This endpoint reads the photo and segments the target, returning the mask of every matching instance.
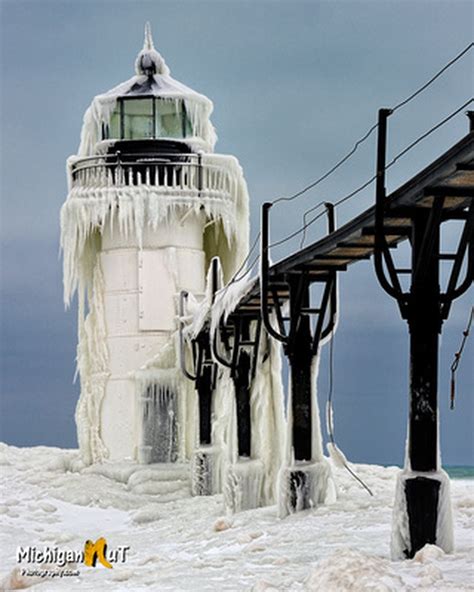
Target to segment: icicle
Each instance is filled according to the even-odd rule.
[[[144,49],[148,50],[152,50],[155,48],[154,47],[151,30],[151,26],[148,20],[145,25],[145,32]]]
[[[78,369],[81,379],[81,395],[77,405],[76,418],[81,453],[86,464],[103,461],[108,455],[107,450],[100,437],[100,407],[105,391],[105,386],[108,375],[108,353],[105,336],[106,334],[103,295],[104,289],[102,271],[98,261],[93,268],[93,280],[88,296],[90,313],[84,318],[84,289],[80,289],[79,310],[79,338],[77,359],[78,363]]]

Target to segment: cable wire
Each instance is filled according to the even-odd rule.
[[[466,342],[470,332],[471,327],[474,317],[474,305],[471,309],[470,314],[466,328],[463,332],[463,336],[459,350],[455,353],[453,362],[450,369],[451,371],[451,382],[450,405],[450,409],[453,410],[454,408],[455,394],[455,382],[456,374]]]
[[[273,206],[284,201],[292,201],[318,185],[326,179],[345,163],[357,150],[360,145],[368,139],[373,132],[377,129],[379,124],[376,123],[358,140],[350,151],[329,170],[316,180],[305,187],[296,193],[288,197],[281,197],[276,199],[271,202]]]
[[[334,436],[332,403],[334,387],[334,332],[330,339],[329,358],[329,381],[327,401],[327,426],[328,436],[331,443],[337,450],[339,450]],[[370,488],[366,484],[349,466],[345,458],[341,455],[339,459],[343,466],[356,481],[372,496],[374,495]]]

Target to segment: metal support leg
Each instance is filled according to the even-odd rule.
[[[195,342],[195,359],[196,374],[194,381],[198,398],[199,428],[199,446],[194,452],[192,463],[192,495],[211,495],[218,492],[219,486],[217,477],[218,457],[218,450],[212,446],[212,402],[216,376],[216,367],[211,358],[209,331],[202,331]]]
[[[448,294],[442,295],[439,284],[440,226],[443,219],[443,195],[436,196],[431,208],[416,208],[412,214],[413,233],[411,238],[412,254],[412,283],[409,293],[403,293],[397,277],[397,272],[386,242],[384,227],[386,212],[385,182],[387,118],[391,112],[383,108],[379,112],[379,128],[377,162],[375,269],[380,283],[384,290],[397,300],[403,318],[408,321],[410,336],[410,378],[407,467],[398,477],[392,536],[392,558],[413,557],[415,553],[427,543],[437,544],[447,552],[452,549],[452,529],[450,525],[449,478],[439,467],[438,420],[437,397],[439,337],[443,318],[441,304],[447,312],[456,293],[456,285],[468,239],[469,231],[466,226],[449,284]],[[385,275],[384,262],[389,276]]]
[[[290,338],[288,347],[290,370],[292,412],[293,423],[292,430],[292,436],[295,460],[300,461],[312,459],[312,427],[311,423],[312,413],[312,382],[311,369],[313,357],[312,350],[312,334],[309,316],[301,316],[298,310],[291,310],[290,315],[293,325],[290,330]],[[300,308],[309,308],[309,283],[299,278],[299,282],[290,280],[290,306],[296,308],[300,302]]]
[[[438,518],[438,509],[440,481],[429,477],[431,473],[438,470],[438,415],[437,405],[439,332],[441,325],[439,300],[440,296],[438,255],[439,251],[439,224],[429,227],[429,212],[418,211],[413,220],[414,230],[412,240],[412,266],[414,270],[422,268],[424,273],[413,273],[408,313],[408,319],[410,334],[410,394],[408,446],[410,470],[426,474],[406,479],[404,485],[409,526],[410,544],[404,551],[405,556],[410,558],[427,543],[435,544]],[[431,248],[422,252],[427,233],[431,233]]]
[[[203,367],[202,374],[196,379],[196,388],[198,395],[199,417],[199,439],[200,445],[207,445],[211,444],[211,418],[212,402],[213,386],[214,370],[212,366],[207,365]]]
[[[253,359],[258,353],[259,323],[244,317],[235,319],[233,353],[233,360],[231,375],[235,387],[238,452],[238,461],[228,466],[224,491],[224,499],[226,507],[229,511],[234,512],[255,508],[260,506],[262,502],[262,490],[264,475],[264,465],[261,460],[252,456],[252,432],[250,396],[253,376],[253,370],[257,359]],[[255,329],[255,336],[251,338],[252,329]]]
[[[438,344],[441,320],[439,303],[440,295],[438,262],[439,244],[439,227],[432,229],[434,235],[433,247],[423,261],[419,260],[420,250],[426,230],[427,213],[419,211],[414,220],[413,253],[413,269],[420,265],[426,270],[422,277],[413,273],[409,311],[410,349],[410,380],[409,457],[412,470],[421,471],[437,471],[438,434],[437,429]]]
[[[310,307],[310,286],[307,278],[302,275],[296,278],[289,278],[290,296],[290,332],[286,350],[290,366],[291,399],[292,423],[291,428],[292,445],[295,461],[281,472],[280,479],[279,513],[282,517],[290,513],[311,508],[325,501],[330,473],[329,464],[313,450],[313,430],[319,427],[313,425],[313,406],[317,404],[312,387],[314,378],[312,371],[313,362],[319,350],[319,341],[315,348],[309,316],[300,312]],[[329,304],[328,298],[324,308]]]
[[[251,355],[243,347],[239,347],[239,341],[248,341],[250,338],[250,322],[245,319],[240,319],[236,323],[240,326],[236,327],[235,336],[234,353],[236,358],[236,362],[232,374],[232,378],[234,383],[236,399],[237,417],[238,453],[240,457],[251,457],[251,417],[250,400],[251,378]]]
[[[251,421],[250,398],[250,386],[251,357],[248,352],[241,350],[235,372],[234,383],[236,396],[237,418],[238,452],[240,457],[251,457]]]

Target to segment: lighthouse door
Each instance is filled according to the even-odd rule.
[[[168,385],[155,383],[148,387],[142,396],[142,442],[140,448],[140,461],[147,464],[152,463],[167,463],[176,462],[178,457],[178,447],[177,437],[178,433],[177,416],[177,403],[176,392]]]

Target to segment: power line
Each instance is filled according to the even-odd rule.
[[[294,238],[303,232],[311,225],[319,219],[324,216],[325,212],[321,212],[316,216],[308,223],[302,227],[282,239],[270,244],[267,249],[273,248],[285,243],[293,238]],[[323,205],[322,203],[318,205]]]

